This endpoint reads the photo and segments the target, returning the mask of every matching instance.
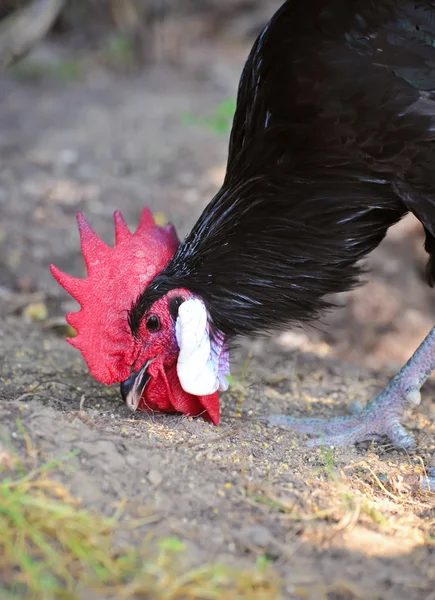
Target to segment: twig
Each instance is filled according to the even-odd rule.
[[[64,5],[66,0],[33,0],[30,4],[21,9],[16,11],[2,22],[0,26],[0,70],[7,68],[28,54],[35,44],[46,35],[53,23],[60,13]]]

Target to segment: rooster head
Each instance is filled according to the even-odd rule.
[[[115,232],[115,244],[113,248],[105,244],[88,225],[81,213],[77,215],[82,251],[87,271],[86,279],[78,279],[62,272],[52,264],[50,270],[55,279],[82,306],[78,312],[67,314],[66,320],[77,332],[76,337],[66,339],[72,346],[80,350],[92,377],[105,384],[121,383],[121,396],[132,410],[175,412],[196,416],[200,415],[218,425],[220,416],[218,389],[227,389],[225,375],[228,371],[228,355],[223,339],[210,335],[206,311],[202,302],[185,289],[174,289],[158,300],[136,325],[132,328],[130,308],[149,283],[169,262],[180,243],[172,223],[162,228],[155,223],[150,211],[145,208],[142,212],[137,230],[131,234],[119,210],[114,214]]]

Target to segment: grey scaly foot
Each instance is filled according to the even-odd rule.
[[[325,445],[332,446],[349,445],[370,440],[377,440],[383,437],[388,437],[395,446],[409,449],[415,447],[415,438],[400,424],[407,405],[418,405],[421,399],[419,390],[435,368],[435,326],[411,358],[380,394],[364,408],[357,411],[353,405],[352,415],[328,419],[302,418],[295,418],[284,415],[270,415],[266,420],[271,425],[292,429],[299,432],[317,436],[307,442],[311,446]]]

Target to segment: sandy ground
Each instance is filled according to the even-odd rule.
[[[409,356],[435,321],[434,295],[422,284],[421,232],[411,218],[394,229],[370,261],[373,271],[368,285],[338,301],[341,307],[311,331],[291,331],[269,340],[246,340],[234,356],[235,385],[223,398],[223,417],[219,429],[200,420],[164,415],[131,415],[120,401],[118,388],[106,388],[90,379],[80,355],[63,341],[64,329],[58,322],[72,304],[51,277],[47,266],[52,262],[72,275],[83,275],[74,215],[80,209],[107,243],[113,240],[112,212],[119,208],[133,227],[144,204],[169,217],[183,236],[222,181],[228,139],[201,125],[186,124],[185,113],[206,117],[224,99],[234,95],[246,48],[200,46],[176,68],[159,65],[129,78],[94,68],[80,81],[22,80],[2,74],[0,81],[0,430],[22,452],[24,444],[17,419],[29,433],[42,461],[78,450],[61,476],[86,506],[110,514],[117,501],[128,498],[128,512],[153,515],[144,531],[160,535],[176,535],[187,541],[192,561],[221,559],[239,565],[254,564],[258,556],[267,557],[285,580],[285,598],[309,597],[407,599],[432,599],[435,582],[435,495],[419,490],[418,481],[427,467],[435,466],[433,382],[426,385],[422,404],[405,422],[418,435],[417,455],[409,457],[384,445],[332,450],[304,448],[302,436],[263,426],[258,417],[271,411],[316,415],[344,414],[352,399],[366,403],[383,387],[397,366]],[[49,315],[38,324],[26,318],[28,304],[43,302]]]

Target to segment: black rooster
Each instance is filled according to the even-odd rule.
[[[184,391],[203,396],[225,387],[222,376],[227,368],[226,346],[235,336],[252,334],[314,319],[328,306],[324,295],[350,290],[358,281],[359,261],[380,243],[389,228],[411,210],[424,226],[429,257],[426,274],[429,285],[435,281],[435,92],[435,2],[398,0],[287,0],[258,37],[248,58],[241,77],[224,184],[165,268],[150,282],[129,311],[130,329],[150,350],[164,352],[169,327],[180,348],[178,375]],[[300,420],[278,415],[268,419],[271,423],[295,428],[319,436],[311,443],[352,443],[387,435],[394,444],[410,448],[415,442],[399,423],[407,402],[419,404],[421,387],[435,366],[435,328],[403,369],[378,398],[358,414],[333,420]],[[135,407],[144,385],[145,365],[121,386],[128,403]]]

